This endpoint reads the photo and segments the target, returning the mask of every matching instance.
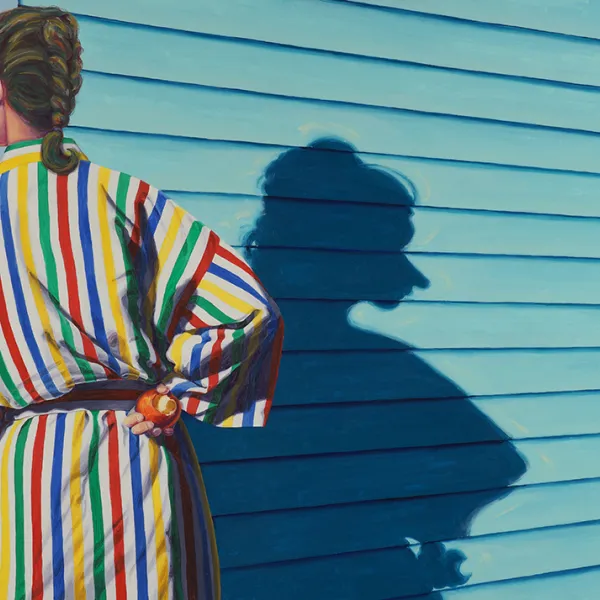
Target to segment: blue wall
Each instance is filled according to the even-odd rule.
[[[249,259],[285,312],[287,334],[279,386],[270,424],[262,431],[224,431],[196,425],[193,430],[215,518],[222,562],[224,600],[387,600],[418,597],[424,600],[596,600],[600,577],[600,155],[600,8],[577,0],[463,0],[406,0],[399,11],[395,0],[179,0],[175,8],[166,0],[64,0],[63,6],[80,16],[87,71],[71,132],[94,161],[141,176],[166,191],[235,246],[254,245]]]

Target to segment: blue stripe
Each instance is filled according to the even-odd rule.
[[[187,391],[192,388],[197,387],[197,383],[190,381],[185,381],[180,383],[179,383],[172,388],[171,391],[172,394],[178,397]]]
[[[210,332],[207,330],[203,330],[200,336],[200,340],[193,346],[190,357],[189,368],[189,380],[199,380],[202,376],[202,362],[201,357],[202,351],[206,345],[210,340]],[[210,357],[209,355],[208,360],[210,365]]]
[[[264,304],[268,304],[268,301],[256,290],[250,286],[242,279],[236,275],[220,266],[213,263],[209,266],[208,272],[215,275],[245,291]]]
[[[12,284],[17,313],[22,330],[28,347],[42,381],[47,391],[54,397],[63,395],[56,387],[45,364],[38,346],[36,340],[27,311],[22,285],[19,278],[18,265],[12,234],[8,204],[8,178],[10,173],[16,176],[17,171],[4,172],[0,177],[0,215],[8,268]]]
[[[54,451],[52,463],[51,482],[52,547],[53,557],[53,576],[54,600],[65,600],[65,594],[63,536],[62,526],[63,524],[61,503],[62,489],[62,473],[66,414],[59,414],[56,418],[55,441]]]
[[[148,583],[146,545],[146,539],[144,523],[143,491],[139,444],[140,440],[136,435],[130,432],[129,435],[129,451],[132,487],[135,534],[136,560],[137,586],[138,600],[146,600],[149,598]]]
[[[163,192],[158,192],[156,203],[154,205],[147,224],[146,234],[144,237],[144,243],[153,243],[153,239],[159,222],[165,207],[167,199]]]
[[[88,201],[88,187],[90,163],[83,161],[79,165],[78,188],[78,197],[79,219],[80,239],[84,256],[84,263],[92,318],[96,339],[100,346],[108,355],[109,368],[121,375],[119,363],[112,354],[108,341],[104,325],[102,309],[98,291],[94,266],[94,259],[93,244],[91,236]]]

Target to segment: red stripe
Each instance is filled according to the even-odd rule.
[[[212,390],[219,384],[219,375],[221,363],[222,349],[222,342],[225,336],[225,328],[217,328],[217,338],[214,343],[211,351],[211,355],[209,365],[208,391]]]
[[[116,600],[127,600],[127,586],[125,564],[124,531],[122,505],[121,482],[119,455],[119,445],[117,424],[114,412],[107,411],[108,437],[109,465],[109,487],[112,515],[112,523],[114,550]]]
[[[187,600],[197,600],[198,580],[198,576],[193,559],[197,556],[197,550],[195,546],[195,537],[194,516],[202,507],[195,507],[191,497],[190,487],[186,476],[185,467],[183,463],[185,459],[182,459],[180,442],[174,437],[167,437],[165,442],[167,447],[171,452],[176,462],[179,477],[180,489],[178,490],[182,506],[183,525],[182,530],[185,540],[186,568],[187,594]]]
[[[194,274],[181,295],[173,313],[170,324],[167,331],[167,338],[171,340],[174,335],[177,326],[193,293],[197,288],[200,282],[213,261],[216,249],[220,240],[215,233],[211,231],[207,243],[206,247],[201,260]]]
[[[258,280],[256,275],[250,267],[243,261],[237,256],[225,248],[220,244],[216,251],[216,254],[221,257],[233,264],[244,271],[254,279]]]
[[[183,310],[182,316],[182,320],[184,318],[194,329],[198,329],[211,327],[205,322],[189,308]]]
[[[41,415],[38,419],[38,427],[35,438],[33,450],[31,478],[31,499],[32,543],[32,584],[31,591],[32,597],[38,600],[42,600],[44,594],[43,565],[42,514],[42,474],[44,447],[48,415]]]
[[[25,388],[34,401],[38,402],[42,400],[40,395],[32,384],[30,376],[22,357],[11,326],[3,288],[0,280],[0,325],[13,362],[18,370],[19,376]]]
[[[279,316],[279,321],[278,328],[274,342],[272,352],[270,375],[270,380],[267,398],[265,406],[263,425],[266,424],[271,408],[277,382],[283,348],[284,334],[284,324],[283,319]]]
[[[149,191],[149,186],[147,183],[140,181],[134,204],[134,223],[129,244],[129,250],[132,258],[135,258],[140,245],[143,210]]]
[[[57,193],[59,241],[64,262],[69,303],[70,316],[80,332],[86,359],[102,366],[107,377],[112,379],[118,377],[113,371],[101,363],[94,344],[85,331],[79,299],[79,289],[70,233],[69,216],[68,176],[57,176]]]

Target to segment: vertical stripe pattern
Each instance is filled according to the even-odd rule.
[[[60,176],[48,171],[41,161],[41,143],[35,140],[10,146],[0,161],[0,406],[17,409],[58,398],[80,384],[109,380],[134,380],[150,385],[165,382],[190,416],[220,427],[264,426],[272,398],[281,354],[283,327],[280,312],[246,263],[212,231],[155,188],[137,178],[90,163],[71,139],[65,146],[83,157],[75,172]],[[212,522],[196,456],[182,421],[172,438],[162,440],[134,436],[122,423],[124,412],[77,410],[57,413],[56,409],[39,416],[26,412],[0,425],[0,598],[43,600],[220,600],[217,554]]]

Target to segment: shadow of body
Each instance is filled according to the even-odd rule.
[[[338,301],[329,304],[323,316],[316,313],[309,319],[292,309],[300,303],[282,301],[288,341],[304,340],[317,351],[320,339],[328,338],[324,345],[331,355],[337,342],[339,371],[311,373],[310,366],[291,381],[283,371],[277,398],[295,395],[302,379],[308,379],[318,394],[349,396],[351,386],[362,385],[364,411],[369,412],[369,400],[390,400],[390,412],[380,411],[383,420],[362,434],[371,440],[356,438],[356,450],[366,449],[379,430],[394,428],[397,433],[397,448],[432,446],[426,469],[415,469],[410,460],[412,449],[388,455],[393,465],[389,473],[391,499],[399,481],[421,499],[420,509],[395,518],[393,524],[400,545],[414,541],[421,545],[414,551],[406,549],[395,573],[385,573],[397,597],[428,593],[431,600],[443,597],[435,590],[456,587],[468,581],[459,570],[464,557],[440,542],[468,536],[470,522],[479,510],[510,492],[507,487],[525,473],[525,464],[503,431],[473,405],[459,387],[416,355],[411,347],[403,343],[352,327],[348,320],[349,311],[361,299],[370,300],[384,310],[394,308],[415,288],[427,288],[428,282],[402,251],[414,235],[411,219],[414,195],[408,183],[385,171],[365,164],[351,146],[340,140],[322,138],[304,149],[293,149],[282,154],[264,171],[264,211],[248,238],[250,263],[266,287],[276,297],[289,297],[285,283],[294,277],[292,297],[305,285],[304,298],[328,298],[326,290],[336,289]],[[276,252],[273,248],[290,247],[306,248],[308,241],[313,248],[383,250],[388,254],[384,265],[377,252],[362,252],[359,266],[351,260],[333,262],[324,251],[319,261],[307,263],[298,249],[296,264],[294,251]],[[455,450],[463,442],[484,441],[483,447]],[[378,348],[366,362],[354,350]],[[344,424],[331,422],[331,437]],[[436,471],[445,471],[445,476],[436,479]],[[373,455],[373,470],[379,457]],[[385,205],[384,212],[373,209]],[[432,440],[442,440],[437,447]]]

